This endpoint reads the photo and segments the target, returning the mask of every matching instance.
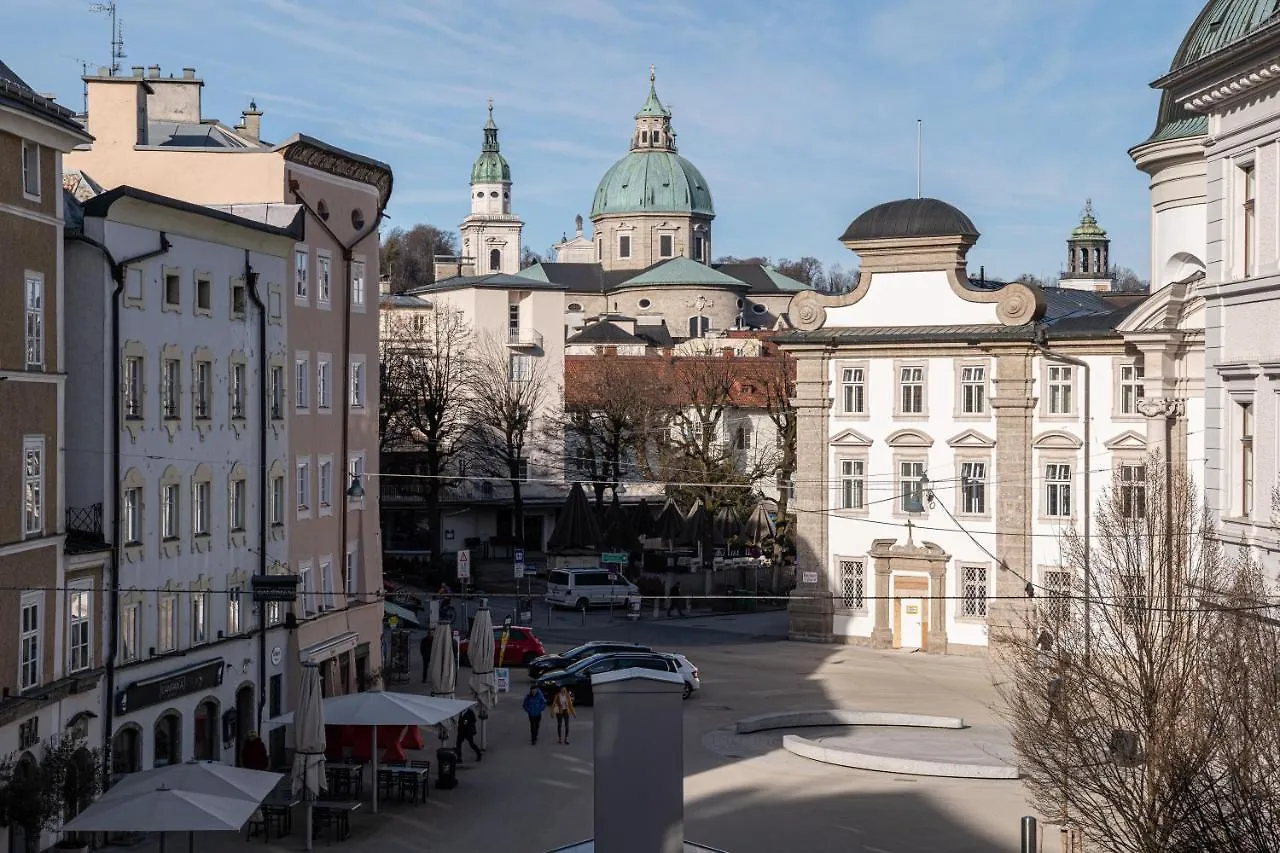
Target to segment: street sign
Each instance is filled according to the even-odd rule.
[[[502,667],[494,669],[497,692],[509,692],[510,688],[510,672],[509,668]]]
[[[611,584],[617,580],[617,573],[611,570],[608,574]]]
[[[252,598],[254,602],[291,602],[296,601],[299,576],[287,574],[285,575],[255,575],[250,580],[252,591]]]
[[[513,553],[514,567],[514,578],[519,579],[524,578],[525,564],[524,559],[525,553],[523,549],[514,549]]]
[[[457,552],[457,576],[460,581],[470,580],[471,570],[470,551],[465,549]]]
[[[807,584],[816,584],[818,581],[818,572],[806,571],[801,573],[801,582]]]
[[[604,552],[601,556],[601,562],[607,564],[621,564],[625,565],[628,561],[628,554],[625,552]]]

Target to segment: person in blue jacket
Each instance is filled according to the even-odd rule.
[[[531,743],[536,745],[542,716],[547,707],[547,703],[545,697],[536,685],[531,685],[529,694],[524,698],[523,708],[529,718],[531,738]]]

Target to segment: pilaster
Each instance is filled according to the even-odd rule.
[[[825,348],[791,350],[796,362],[795,396],[793,403],[796,410],[797,460],[795,503],[796,515],[795,530],[797,583],[789,605],[789,635],[791,639],[831,642],[833,629],[833,601],[831,591],[827,512],[829,508],[828,471],[829,412],[831,405],[829,374],[829,350]]]
[[[991,636],[1020,624],[1015,602],[1025,594],[1025,582],[1033,578],[1031,527],[1033,494],[1032,421],[1037,399],[1033,394],[1034,360],[1033,350],[1021,348],[997,352],[993,396],[991,403],[996,422],[996,469],[998,476],[996,511],[996,554],[999,564],[996,570],[995,598],[989,610],[988,622]]]

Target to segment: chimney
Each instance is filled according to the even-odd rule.
[[[258,109],[255,101],[251,101],[248,109],[242,112],[242,118],[240,123],[236,125],[234,129],[238,135],[250,141],[259,142],[261,137],[261,118],[263,113]]]
[[[132,66],[131,69],[133,77],[138,78],[142,78],[144,75],[144,66]]]
[[[106,77],[110,75],[110,68],[103,66],[99,66],[97,70],[97,76],[102,77]]]
[[[148,77],[154,79],[160,77],[161,73],[161,69],[159,65],[152,65],[148,67]]]
[[[190,80],[195,80],[195,75],[196,69],[192,67],[185,67],[182,69],[183,75],[183,79]]]
[[[583,218],[581,214],[578,214],[575,219],[576,227],[576,238],[583,238]]]
[[[599,853],[682,853],[685,849],[683,825],[683,678],[675,673],[633,668],[606,673],[592,678],[594,701],[594,852]]]

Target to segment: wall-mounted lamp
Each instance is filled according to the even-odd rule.
[[[365,490],[361,483],[360,475],[353,475],[351,479],[351,483],[346,492],[347,498],[358,499],[363,499],[365,495]]]

